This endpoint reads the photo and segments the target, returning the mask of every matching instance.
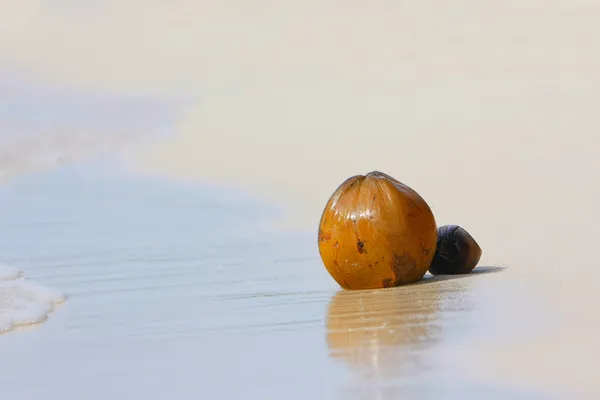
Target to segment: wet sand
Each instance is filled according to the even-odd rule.
[[[354,398],[358,399],[421,398],[588,398],[598,392],[594,370],[597,325],[590,315],[596,304],[593,279],[559,279],[560,270],[545,258],[525,264],[515,248],[515,262],[502,266],[489,265],[487,257],[472,275],[457,277],[430,277],[406,287],[372,291],[342,291],[328,276],[316,252],[315,231],[279,231],[259,226],[273,210],[231,193],[214,193],[206,188],[164,181],[87,176],[75,169],[28,177],[2,188],[0,246],[4,262],[21,267],[32,280],[67,293],[67,302],[56,307],[46,322],[1,335],[0,392],[5,398],[36,399],[47,397],[103,399],[110,396],[142,396],[149,399],[196,396],[230,398]]]

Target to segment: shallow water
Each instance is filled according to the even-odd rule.
[[[483,266],[477,274],[458,279],[428,278],[419,284],[384,291],[342,292],[327,274],[318,256],[314,231],[280,231],[260,227],[270,209],[230,192],[158,181],[81,174],[69,169],[23,179],[0,189],[0,261],[20,267],[29,279],[67,294],[68,300],[57,307],[45,323],[14,330],[0,337],[0,395],[9,399],[139,397],[151,399],[199,397],[259,399],[274,398],[421,398],[510,397],[531,398],[545,394],[537,388],[518,387],[505,382],[488,383],[472,373],[455,374],[443,352],[479,335],[489,336],[506,313],[487,314],[509,288],[499,283],[505,269]]]

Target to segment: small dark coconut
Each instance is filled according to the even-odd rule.
[[[428,271],[433,275],[441,275],[468,274],[475,268],[480,259],[482,254],[482,250],[475,240],[466,230],[459,226],[455,225],[447,225],[438,228],[437,248],[431,265]]]

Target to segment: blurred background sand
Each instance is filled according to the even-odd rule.
[[[32,77],[46,84],[83,93],[103,93],[118,99],[157,99],[173,112],[165,113],[169,135],[134,147],[116,146],[129,172],[242,189],[244,193],[286,209],[284,222],[288,228],[315,230],[323,205],[336,186],[349,176],[380,169],[416,189],[430,203],[439,225],[454,223],[464,226],[483,246],[483,266],[506,266],[501,272],[466,279],[491,282],[466,291],[474,304],[481,295],[487,308],[477,312],[467,340],[435,350],[448,375],[467,374],[491,385],[506,384],[540,388],[582,397],[600,394],[595,366],[600,355],[600,325],[594,315],[600,307],[599,284],[593,277],[597,262],[592,253],[598,240],[600,157],[600,84],[599,5],[591,1],[462,1],[446,4],[430,1],[369,2],[305,1],[294,5],[272,2],[138,1],[47,2],[31,0],[3,0],[0,16],[0,67],[12,76]],[[135,123],[119,133],[119,141],[153,129]],[[95,135],[104,138],[121,125],[118,121]],[[423,295],[428,308],[438,307],[435,296]],[[81,153],[75,147],[59,145],[73,156]]]

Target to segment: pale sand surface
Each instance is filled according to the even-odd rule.
[[[452,279],[428,277],[419,284],[387,290],[356,292],[342,292],[325,271],[318,258],[315,232],[260,229],[270,210],[234,193],[165,182],[100,176],[66,170],[24,178],[1,189],[0,251],[4,262],[21,267],[34,281],[65,292],[69,299],[52,312],[45,323],[0,335],[0,395],[12,399],[92,399],[144,397],[149,399],[186,398],[278,399],[333,398],[380,399],[413,398],[585,398],[598,392],[594,371],[597,325],[592,313],[597,305],[594,280],[578,277],[559,279],[559,266],[541,253],[536,261],[528,248],[512,250],[506,268],[494,265],[486,256],[477,274]],[[498,244],[483,242],[482,246],[491,253]],[[553,252],[559,260],[562,254],[559,247]]]
[[[8,68],[56,85],[126,97],[140,95],[184,102],[172,127],[174,135],[124,155],[130,171],[143,172],[149,181],[50,174],[17,179],[0,190],[0,262],[20,269],[34,281],[65,293],[69,297],[44,324],[0,335],[0,395],[10,399],[138,397],[275,398],[600,398],[597,364],[600,357],[600,282],[596,279],[600,192],[600,113],[596,112],[600,101],[600,7],[592,1],[461,1],[450,6],[434,2],[352,2],[309,0],[294,8],[286,3],[143,2],[131,0],[79,3],[61,2],[59,8],[37,0],[8,0],[0,18],[0,59]],[[322,206],[336,186],[349,175],[382,170],[416,189],[431,206],[439,224],[461,224],[481,243],[487,273],[372,293],[340,293],[318,259],[315,234]],[[259,222],[269,222],[270,207],[288,207],[283,232],[274,227],[257,232]],[[9,171],[40,170],[35,164]],[[241,192],[221,193],[227,187],[239,188]],[[251,195],[267,203],[250,202]],[[68,160],[80,159],[67,151]]]

